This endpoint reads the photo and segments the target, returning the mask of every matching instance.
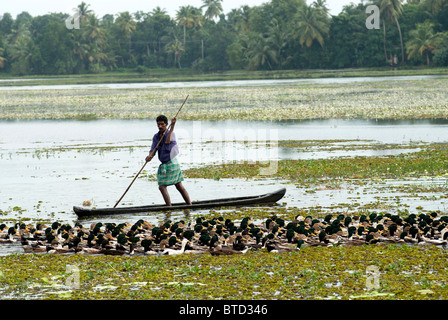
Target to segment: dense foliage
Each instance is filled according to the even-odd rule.
[[[448,0],[407,0],[406,4],[399,0],[377,0],[345,6],[342,12],[336,16],[330,16],[325,0],[317,0],[308,6],[305,0],[271,0],[259,6],[250,7],[245,5],[224,15],[221,0],[204,0],[203,7],[181,6],[174,17],[170,17],[164,10],[158,7],[151,12],[121,12],[115,15],[107,14],[99,19],[84,1],[71,13],[54,13],[33,17],[24,11],[14,19],[9,13],[4,13],[0,20],[0,72],[14,75],[95,73],[124,68],[132,68],[143,73],[149,68],[194,68],[200,71],[209,71],[239,69],[264,70],[276,69],[381,67],[391,65],[404,66],[427,65],[448,66]],[[365,21],[372,15],[365,9],[373,3],[380,9],[380,29],[368,29]]]

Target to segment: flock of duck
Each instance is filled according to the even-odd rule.
[[[107,223],[97,222],[85,227],[79,221],[73,226],[56,222],[49,225],[39,223],[34,226],[18,223],[8,228],[5,224],[0,224],[0,243],[20,241],[26,254],[35,252],[124,255],[142,254],[147,255],[165,255],[201,253],[216,255],[245,254],[249,249],[261,249],[272,252],[296,251],[305,246],[331,246],[338,245],[353,246],[357,245],[393,243],[399,244],[410,243],[418,245],[446,245],[448,234],[448,216],[439,216],[436,211],[429,214],[411,214],[405,218],[387,213],[383,214],[372,213],[368,215],[352,216],[341,214],[329,214],[320,219],[298,215],[291,221],[286,221],[275,215],[256,225],[248,216],[238,223],[222,217],[207,220],[202,216],[187,224],[184,220],[174,222],[169,220],[156,226],[143,219],[133,223]]]

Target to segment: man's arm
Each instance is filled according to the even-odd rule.
[[[171,126],[168,134],[165,141],[166,144],[170,144],[171,142],[171,135],[174,130],[175,125],[176,121],[176,118],[173,118],[171,121]]]
[[[154,135],[152,142],[152,145],[148,156],[145,159],[146,163],[147,162],[151,161],[154,156],[156,152],[155,148],[157,144],[155,137]]]

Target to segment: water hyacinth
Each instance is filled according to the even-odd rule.
[[[362,82],[347,84],[329,84],[269,86],[258,87],[254,86],[209,88],[131,89],[90,89],[48,90],[0,91],[0,119],[100,119],[104,118],[127,119],[153,118],[162,112],[168,114],[175,114],[186,95],[189,94],[188,106],[182,110],[182,118],[193,120],[221,120],[225,119],[258,120],[309,119],[336,118],[351,119],[355,118],[372,119],[401,119],[448,118],[448,106],[447,79],[438,79],[429,82],[422,80],[404,81]]]

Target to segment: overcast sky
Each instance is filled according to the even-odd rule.
[[[84,0],[96,14],[100,18],[106,14],[114,14],[125,11],[133,13],[140,10],[148,13],[158,6],[166,10],[171,17],[174,17],[176,12],[180,6],[189,5],[199,7],[203,4],[203,0],[108,0]],[[2,0],[3,3],[0,9],[0,15],[9,12],[14,18],[21,12],[26,11],[33,16],[43,15],[49,13],[55,12],[72,13],[72,9],[77,7],[83,0]],[[228,13],[231,9],[238,8],[244,5],[255,6],[269,1],[263,0],[224,0],[222,2],[224,13]],[[350,2],[358,3],[361,0],[326,0],[331,14],[336,15],[342,10],[343,5],[350,4]],[[313,2],[313,0],[307,0],[307,4]]]

